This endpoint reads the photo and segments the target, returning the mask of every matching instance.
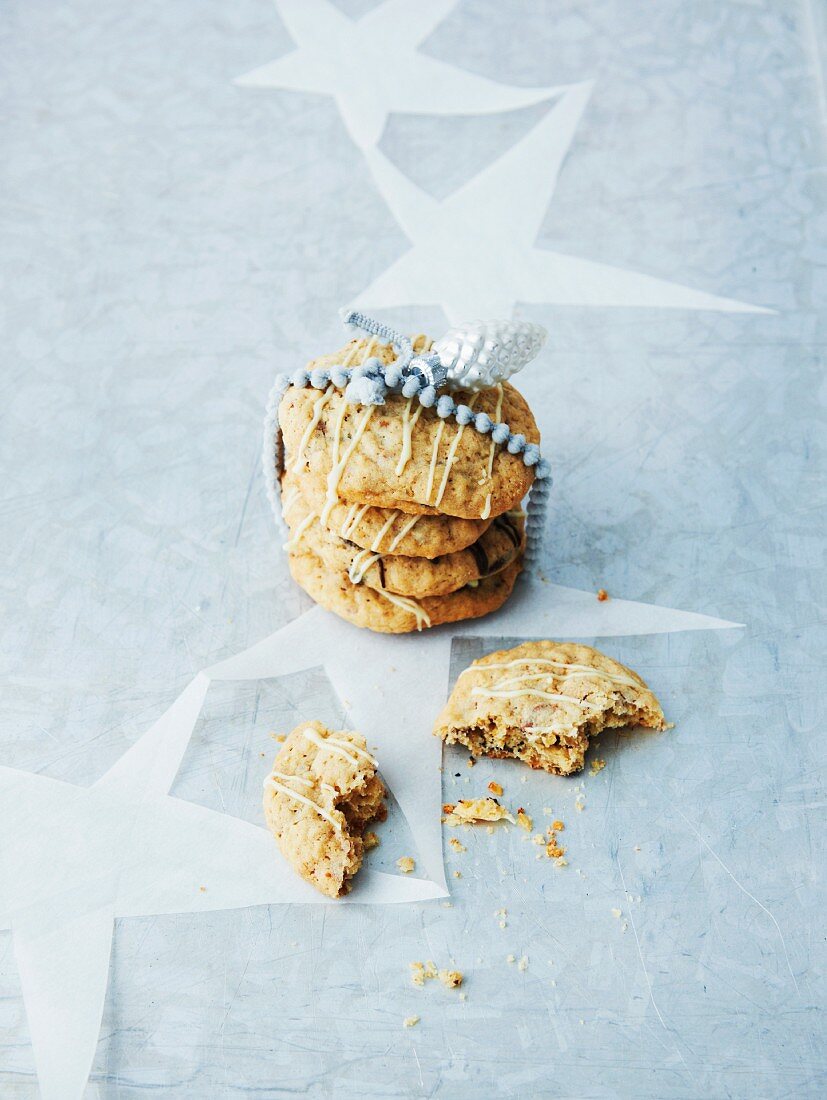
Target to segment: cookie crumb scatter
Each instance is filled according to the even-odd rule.
[[[443,809],[446,814],[446,823],[452,826],[460,824],[474,824],[507,820],[513,824],[516,824],[515,818],[493,798],[479,798],[477,799],[460,799],[449,811],[445,805]]]
[[[544,835],[539,833],[533,835],[531,839],[534,844],[539,845],[544,845],[546,842]]]
[[[453,873],[453,877],[457,879],[461,879],[462,875],[460,871],[455,870]]]
[[[606,590],[602,588],[600,588],[597,593],[597,597],[598,601],[603,602],[607,601],[610,598]]]
[[[507,921],[503,919],[499,921],[499,927],[504,930],[507,926]]]
[[[400,858],[395,862],[400,871],[405,874],[411,873],[416,868],[415,860],[409,856],[400,857]]]
[[[565,828],[565,823],[561,820],[557,819],[552,822],[551,828],[555,831],[563,831]]]
[[[552,816],[553,812],[550,807],[544,806],[542,812],[544,816]]]
[[[598,774],[606,765],[606,761],[602,759],[593,759],[590,764],[590,771],[592,775]]]
[[[420,1018],[418,1015],[415,1015],[404,1018],[403,1025],[406,1028],[410,1028],[416,1026],[420,1022]]]
[[[450,847],[455,851],[459,853],[463,853],[467,851],[467,848],[456,838],[451,837],[449,841]]]
[[[462,984],[464,977],[462,973],[456,970],[441,969],[438,973],[439,980],[448,988],[458,988]]]
[[[272,735],[277,742],[282,743],[286,742],[286,734],[279,734],[277,735]]]
[[[517,965],[519,971],[526,971],[528,967],[529,963],[528,957],[524,954],[520,959]]]
[[[467,999],[467,994],[463,991],[462,990],[459,994],[459,1000],[464,1001]]]
[[[379,846],[381,842],[379,837],[374,831],[369,831],[364,834],[363,841],[365,851],[368,851]]]
[[[499,796],[503,795],[503,787],[498,783],[494,781],[488,782],[488,789],[492,795]]]
[[[619,919],[622,915],[622,910],[619,908],[611,908],[611,912],[614,918]]]
[[[469,757],[467,761],[467,767],[471,768],[475,766],[477,760],[473,757]]]
[[[517,825],[529,833],[533,826],[532,818],[527,814],[521,806],[517,811],[516,821]]]
[[[506,957],[506,961],[508,964],[512,964],[516,962],[516,958],[514,954],[510,954]]]

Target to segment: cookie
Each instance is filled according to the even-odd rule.
[[[499,608],[509,596],[521,569],[521,558],[495,576],[443,596],[430,596],[418,600],[371,588],[363,584],[352,584],[346,572],[333,572],[309,549],[300,546],[288,554],[290,571],[295,581],[320,605],[358,626],[385,633],[403,633],[481,616]]]
[[[327,896],[337,898],[349,891],[352,878],[361,866],[364,849],[363,833],[369,822],[386,818],[385,789],[377,773],[377,761],[368,753],[365,739],[357,733],[343,731],[331,732],[317,721],[301,724],[288,735],[274,761],[273,768],[265,781],[263,802],[266,820],[283,855],[303,878]]]
[[[639,725],[658,730],[669,728],[658,701],[638,674],[587,645],[536,640],[506,651],[498,651],[472,663],[460,676],[433,732],[447,743],[459,743],[469,748],[474,755],[518,758],[531,766],[566,776],[582,770],[590,737],[608,728]]]
[[[329,511],[326,527],[363,549],[416,557],[433,558],[465,549],[478,540],[493,522],[493,518],[472,520],[440,515],[412,515],[396,509],[380,508],[337,501]],[[287,509],[293,496],[299,492],[312,510],[321,513],[326,501],[324,487],[314,479],[306,479],[288,469],[282,476],[282,504]]]
[[[423,408],[416,399],[390,394],[381,406],[348,405],[343,392],[330,385],[323,389],[289,387],[278,408],[286,455],[285,468],[313,480],[326,494],[325,522],[338,499],[346,502],[399,509],[413,514],[438,512],[467,519],[486,519],[514,508],[532,487],[533,468],[474,428],[439,418],[435,408]],[[456,401],[488,415],[494,423],[505,422],[530,443],[539,443],[539,432],[527,402],[509,382],[475,394],[454,394]]]
[[[306,547],[313,552],[333,571],[346,573],[352,583],[415,598],[448,594],[474,582],[496,574],[508,566],[522,553],[524,540],[523,514],[506,513],[498,517],[476,543],[464,550],[430,559],[373,552],[359,547],[322,526],[318,513],[311,510],[299,494],[285,499],[284,515],[292,534],[287,549]]]

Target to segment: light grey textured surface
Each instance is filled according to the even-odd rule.
[[[446,61],[520,84],[598,79],[538,243],[774,308],[767,317],[548,307],[532,315],[553,332],[545,369],[524,375],[556,473],[548,567],[559,582],[744,621],[746,631],[616,639],[600,644],[648,677],[677,728],[669,735],[604,738],[605,771],[585,778],[586,810],[575,814],[573,783],[446,756],[445,798],[497,779],[542,822],[544,805],[565,818],[570,867],[554,870],[517,831],[465,836],[452,908],[285,907],[120,922],[91,1096],[263,1096],[772,1097],[824,1095],[823,865],[824,471],[825,132],[815,39],[817,3],[547,2],[461,3],[423,48]],[[270,632],[304,606],[281,561],[258,476],[260,411],[274,371],[340,339],[335,310],[394,259],[405,244],[329,99],[233,87],[232,79],[290,47],[268,0],[136,5],[77,1],[7,6],[2,21],[2,471],[2,762],[84,784],[102,772],[201,668]],[[321,678],[212,691],[173,793],[256,821],[267,732],[293,719],[317,694],[322,715],[336,705]],[[499,119],[392,119],[382,149],[436,196],[452,190],[539,117],[535,108]],[[0,937],[0,1091],[11,1098],[36,1096],[27,1028],[8,935]],[[467,975],[467,1001],[440,988],[412,989],[408,961],[452,959]],[[392,319],[441,331],[438,309]],[[467,642],[455,652],[455,672],[474,652]],[[505,961],[509,953],[530,958],[524,973]],[[389,838],[381,852],[390,862],[403,843]]]

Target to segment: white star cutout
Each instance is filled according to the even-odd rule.
[[[425,900],[446,894],[441,841],[441,743],[429,733],[446,693],[451,641],[454,636],[585,637],[726,628],[739,625],[705,616],[618,599],[600,604],[593,594],[523,578],[506,607],[483,622],[466,622],[412,636],[386,636],[358,630],[317,606],[255,646],[200,673],[156,724],[93,786],[86,788],[0,766],[0,927],[12,930],[43,1100],[71,1100],[82,1095],[95,1051],[105,997],[114,920],[119,917],[178,912],[198,912],[280,902],[328,902],[287,868],[267,830],[168,795],[211,680],[250,680],[286,675],[322,665],[341,700],[349,700],[348,724],[362,732],[376,749],[383,775],[408,819],[428,881],[362,870],[349,901],[374,903]]]
[[[602,306],[649,307],[765,313],[773,311],[697,290],[658,278],[534,246],[563,162],[591,92],[592,81],[570,87],[532,130],[502,156],[441,202],[421,190],[376,149],[364,151],[379,190],[412,246],[354,300],[355,307],[370,309],[441,305],[452,324],[474,317],[510,317],[516,302]]]
[[[528,106],[549,98],[556,88],[519,88],[502,84],[457,68],[418,52],[417,48],[455,5],[455,0],[388,0],[354,22],[327,0],[276,0],[276,7],[297,47],[290,53],[236,79],[237,85],[286,89],[333,96],[352,138],[363,149],[378,143],[389,113],[458,114],[485,114]]]

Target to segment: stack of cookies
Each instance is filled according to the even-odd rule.
[[[397,352],[373,338],[364,338],[308,363],[305,385],[290,384],[278,405],[278,426],[281,432],[280,477],[282,515],[291,535],[286,545],[292,577],[316,602],[357,625],[388,633],[401,633],[484,615],[506,602],[521,568],[525,539],[525,517],[521,506],[534,480],[534,470],[520,454],[494,440],[492,426],[503,425],[536,451],[540,433],[526,401],[507,380],[472,392],[455,391],[448,400],[457,416],[446,416],[444,403],[426,403],[400,392],[387,392],[379,403],[355,403],[345,388],[334,384],[337,370],[362,379],[359,368],[391,376]],[[411,341],[417,356],[427,352],[431,342],[422,335]]]

